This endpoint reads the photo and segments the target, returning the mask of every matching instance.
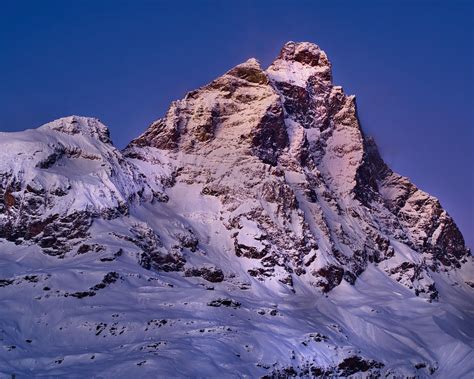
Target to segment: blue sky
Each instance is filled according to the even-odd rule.
[[[396,171],[408,177],[423,189],[435,195],[454,217],[470,246],[474,247],[474,194],[473,35],[473,3],[468,1],[379,1],[375,2],[325,1],[86,1],[3,1],[0,13],[0,131],[14,131],[35,127],[56,118],[72,114],[98,117],[110,127],[113,140],[120,147],[139,134],[154,120],[162,116],[171,101],[182,97],[186,92],[204,84],[250,57],[257,57],[264,67],[270,63],[287,40],[315,42],[327,52],[333,65],[335,83],[343,86],[347,93],[356,94],[361,122],[366,133],[375,137],[384,158]]]

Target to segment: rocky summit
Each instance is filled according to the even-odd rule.
[[[24,132],[0,133],[0,331],[0,372],[6,375],[30,376],[167,377],[307,377],[398,378],[403,377],[468,378],[474,370],[474,269],[472,255],[454,221],[435,199],[386,166],[372,138],[365,135],[358,120],[356,100],[333,83],[331,64],[325,52],[312,43],[288,42],[266,70],[253,58],[173,103],[164,117],[154,122],[122,151],[113,146],[108,130],[98,119],[70,116]]]

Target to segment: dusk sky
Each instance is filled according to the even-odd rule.
[[[38,126],[56,118],[73,114],[97,117],[109,126],[115,145],[122,147],[145,130],[152,121],[163,116],[171,101],[182,98],[186,92],[203,85],[250,57],[256,57],[265,68],[278,53],[282,45],[289,40],[314,42],[327,52],[332,63],[335,83],[343,86],[346,92],[357,96],[359,115],[365,132],[375,137],[384,158],[394,170],[408,177],[422,189],[438,197],[460,227],[470,247],[474,247],[474,194],[473,35],[473,2],[394,1],[360,2],[275,1],[168,1],[3,1],[0,13],[0,131],[17,131]]]

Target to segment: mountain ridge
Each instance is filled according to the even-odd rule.
[[[460,378],[472,371],[472,335],[469,331],[472,312],[472,256],[455,224],[437,200],[391,170],[382,160],[374,141],[365,135],[358,119],[355,98],[332,83],[331,63],[317,44],[288,42],[266,71],[252,58],[172,104],[166,114],[120,152],[112,145],[108,129],[96,119],[74,116],[58,119],[35,130],[0,134],[0,243],[3,278],[0,282],[11,311],[0,325],[2,341],[16,347],[5,350],[3,370],[67,374],[76,370],[108,376],[151,372],[164,365],[167,375],[193,375],[193,365],[185,363],[197,353],[189,345],[203,347],[199,360],[204,375],[238,372],[251,376],[287,377],[298,374],[310,376],[431,375],[441,377],[455,369]],[[106,358],[92,363],[81,340],[65,350],[71,353],[54,364],[24,341],[32,323],[42,324],[58,346],[63,346],[63,332],[47,327],[53,318],[74,336],[86,331],[86,342],[104,357],[111,348],[117,358],[108,364]],[[67,319],[44,311],[51,306],[77,321],[69,325]],[[15,302],[20,291],[31,295],[34,302]],[[455,358],[442,347],[448,343],[460,352]],[[163,320],[146,320],[147,313],[167,315]],[[41,347],[48,335],[33,333]],[[53,344],[47,355],[62,355]],[[90,304],[92,310],[80,313],[81,304]],[[18,318],[20,308],[32,315]],[[156,305],[141,299],[155,299]],[[94,308],[106,311],[102,317]],[[216,352],[213,343],[223,347]]]

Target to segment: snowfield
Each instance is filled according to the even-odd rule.
[[[57,258],[44,256],[36,247],[19,248],[13,244],[3,241],[0,245],[2,253],[0,272],[14,282],[1,288],[2,304],[0,327],[2,345],[0,371],[5,375],[15,374],[19,377],[61,376],[74,377],[190,377],[261,377],[271,371],[308,365],[323,367],[332,375],[338,376],[338,366],[345,357],[357,356],[383,363],[381,374],[443,378],[469,378],[473,368],[473,303],[463,290],[440,280],[441,296],[450,303],[430,303],[416,296],[401,285],[388,280],[383,271],[373,267],[363,273],[354,286],[344,283],[326,296],[317,295],[297,282],[295,294],[286,292],[281,288],[269,288],[253,278],[244,283],[232,277],[222,283],[210,283],[203,279],[185,278],[176,273],[154,273],[138,267],[133,256],[123,255],[109,262],[100,256],[66,259],[58,264]],[[118,273],[118,279],[90,296],[79,298],[72,295],[96,286],[110,272]],[[210,303],[218,299],[229,299],[241,305],[210,307]],[[227,266],[226,277],[235,273]],[[362,372],[355,377],[364,377]]]

